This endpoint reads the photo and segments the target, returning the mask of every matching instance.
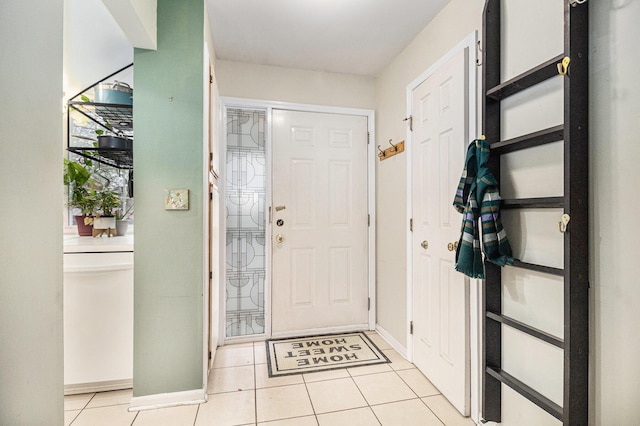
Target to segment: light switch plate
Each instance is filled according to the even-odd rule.
[[[189,210],[189,190],[185,188],[179,189],[165,189],[165,210]]]

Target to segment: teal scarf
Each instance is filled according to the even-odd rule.
[[[479,220],[482,224],[482,246],[487,260],[501,267],[513,263],[511,249],[499,217],[499,211],[501,199],[496,180],[487,168],[490,148],[485,139],[478,139],[469,144],[463,172],[453,204],[457,211],[463,214],[460,238],[456,252],[456,262],[455,269],[472,278],[484,279],[484,269],[479,236]]]

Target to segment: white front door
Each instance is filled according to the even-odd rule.
[[[469,290],[465,277],[454,270],[455,254],[450,245],[459,239],[461,216],[453,207],[452,203],[463,167],[467,139],[466,114],[468,104],[465,52],[461,50],[432,74],[412,92],[413,131],[412,136],[412,211],[413,223],[412,246],[413,276],[413,362],[463,415],[469,415],[470,389],[469,326]]]
[[[368,325],[368,228],[367,189],[367,117],[280,110],[273,110],[272,128],[273,154],[272,225],[272,335],[306,334],[349,329],[366,329]]]

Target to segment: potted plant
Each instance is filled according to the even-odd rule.
[[[98,202],[97,207],[98,213],[94,221],[94,229],[116,229],[115,217],[114,215],[116,208],[120,206],[121,201],[118,193],[114,191],[106,189],[97,193]]]
[[[64,158],[64,170],[63,179],[64,185],[68,186],[70,192],[67,205],[71,208],[76,208],[80,210],[81,214],[75,216],[78,232],[80,236],[91,236],[93,219],[92,217],[98,202],[98,198],[95,191],[89,188],[92,178],[92,174],[86,166],[90,166],[90,161],[84,165]]]
[[[133,201],[126,209],[122,208],[117,210],[116,215],[116,230],[118,236],[125,236],[128,229],[128,224],[129,224],[128,220],[133,212]]]

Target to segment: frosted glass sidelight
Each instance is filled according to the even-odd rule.
[[[226,308],[226,337],[260,334],[265,332],[264,293],[266,272],[265,253],[266,164],[265,157],[265,111],[227,109],[227,159],[226,182],[227,223]]]

